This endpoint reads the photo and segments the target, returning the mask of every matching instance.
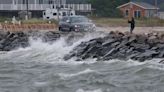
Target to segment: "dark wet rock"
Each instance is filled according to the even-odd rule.
[[[135,56],[134,58],[137,60],[142,61],[148,60],[154,58],[155,58],[155,55],[156,57],[159,53],[155,51],[149,50],[145,51],[144,53],[140,53],[140,54]]]
[[[158,57],[160,58],[164,58],[164,50],[162,50],[161,52],[160,50]]]
[[[106,46],[110,46],[113,42],[117,41],[114,39],[110,39],[108,40],[101,45],[105,47]]]
[[[41,38],[43,41],[48,42],[52,42],[60,38],[60,34],[55,32],[47,31],[49,32],[43,32],[35,31],[37,32],[30,31],[32,32],[28,31],[30,32],[10,32],[0,31],[0,51],[10,51],[21,47],[24,48],[29,46],[30,45],[29,43],[29,39],[30,37],[35,39],[36,37],[36,39]]]
[[[164,44],[158,43],[160,44],[156,44],[156,47],[161,50],[163,50],[164,48]]]
[[[44,37],[42,37],[45,42],[53,42],[57,40],[59,37],[60,39],[60,34],[58,33],[53,32],[49,31],[51,32],[47,32],[42,36]]]
[[[90,58],[97,58],[97,60],[101,60],[120,59],[125,59],[123,60],[131,59],[141,61],[150,60],[154,58],[164,58],[164,39],[163,41],[164,37],[163,35],[154,33],[146,34],[138,35],[140,34],[125,34],[118,32],[110,32],[107,36],[100,38],[95,39],[93,39],[87,42],[83,42],[83,43],[76,47],[75,47],[73,51],[71,51],[71,54],[67,55],[67,60],[69,58],[75,57],[79,60],[82,60]],[[100,43],[99,41],[101,39]]]
[[[147,42],[147,36],[137,36],[137,43],[142,44],[148,43]]]
[[[0,50],[3,51],[9,51],[15,49],[15,48],[24,47],[28,46],[28,36],[24,34],[21,32],[14,32],[16,33],[6,32],[8,33],[4,34],[3,39],[0,40]],[[23,45],[22,44],[22,43],[27,43]]]
[[[160,62],[158,63],[164,64],[164,60],[160,60]]]
[[[113,48],[119,45],[120,43],[121,42],[116,42],[112,44],[111,43],[111,47],[113,47]]]
[[[86,52],[82,54],[81,58],[84,59],[91,58],[89,57],[94,58],[98,57],[97,53],[98,54],[97,52],[99,52],[99,47],[95,46],[90,48],[86,51]]]
[[[131,36],[133,37],[130,37],[128,42],[130,43],[134,42],[135,44],[137,41],[137,37],[135,36]]]
[[[144,52],[144,51],[149,49],[151,47],[147,44],[139,44],[133,43],[129,46],[134,47],[134,49],[140,52]]]

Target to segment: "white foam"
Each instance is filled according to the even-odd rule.
[[[91,90],[87,90],[79,89],[75,92],[102,92],[102,90],[101,89]]]
[[[152,69],[156,69],[164,71],[164,64],[162,64],[158,63],[162,60],[160,59],[154,59],[146,62],[149,62],[147,63],[147,67],[151,68]]]
[[[147,64],[146,60],[145,62],[134,61],[136,60],[129,59],[128,61],[123,61],[121,62],[126,62],[126,65],[129,66],[137,66]]]
[[[34,85],[35,87],[39,87],[48,86],[50,84],[47,82],[35,82]]]
[[[91,73],[96,71],[90,69],[86,69],[86,70],[81,71],[77,73],[71,74],[64,74],[62,73],[58,74],[62,79],[69,78],[77,76],[84,74],[86,74]]]
[[[136,66],[146,64],[148,62],[141,62],[135,61],[130,59],[126,61],[124,60],[112,59],[113,60],[103,61],[104,62],[108,64],[116,63],[117,62],[124,63],[124,65],[129,66]]]

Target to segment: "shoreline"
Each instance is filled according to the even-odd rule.
[[[164,33],[158,32],[152,31],[154,32],[144,33],[139,33],[131,34],[128,32],[124,32],[108,30],[109,31],[97,31],[97,33],[105,33],[106,35],[105,37],[101,37],[93,39],[89,41],[80,43],[79,45],[72,50],[69,54],[64,57],[65,60],[68,60],[76,56],[77,60],[77,61],[82,60],[84,60],[90,58],[95,58],[98,60],[104,60],[102,61],[113,59],[121,59],[126,60],[130,59],[135,60],[142,62],[156,58],[160,58],[163,59],[164,57]],[[62,37],[64,37],[68,36],[67,40],[69,45],[72,40],[71,39],[77,38],[84,37],[86,33],[77,32],[65,33],[61,33],[57,31],[30,31],[16,32],[12,32],[0,31],[0,51],[11,51],[20,47],[24,48],[29,47],[29,38],[32,37],[35,39],[40,38],[45,42],[48,43],[52,43],[58,39]]]

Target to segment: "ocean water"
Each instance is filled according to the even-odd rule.
[[[75,47],[83,41],[87,41],[94,38],[99,37],[105,35],[95,34],[88,34],[82,38],[77,40],[72,44],[67,44],[65,36],[56,41],[52,44],[44,43],[40,39],[36,40],[30,40],[30,47],[25,48],[21,48],[8,52],[0,52],[0,92],[164,92],[164,65],[158,63],[160,60],[156,59],[142,63],[133,60],[123,61],[115,59],[116,60],[102,61],[97,61],[94,59],[90,59],[83,61],[76,61],[73,59],[66,61],[63,60],[63,57],[71,51]]]

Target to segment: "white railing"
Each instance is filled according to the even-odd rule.
[[[0,10],[26,10],[26,5],[24,4],[0,4]],[[66,7],[71,8],[78,11],[91,11],[91,4],[65,4],[62,6]],[[52,5],[48,4],[29,4],[28,6],[29,8],[28,9],[32,11],[37,10],[46,10],[48,8],[52,8],[52,6],[56,7],[57,5],[56,4]]]

